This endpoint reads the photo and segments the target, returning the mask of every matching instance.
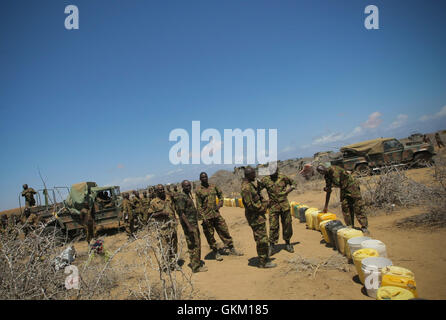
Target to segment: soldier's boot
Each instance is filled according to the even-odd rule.
[[[223,258],[218,251],[219,250],[214,250],[214,256],[217,261],[223,261]]]
[[[268,256],[271,257],[275,252],[275,245],[272,243],[270,243],[268,249]]]
[[[294,253],[294,249],[292,245],[291,245],[289,241],[286,241],[286,243],[285,250],[291,253]]]
[[[277,266],[277,264],[273,263],[270,261],[268,262],[263,265],[259,265],[259,268],[273,268]]]
[[[204,272],[208,271],[208,268],[205,266],[200,266],[200,267],[194,270],[193,273]]]
[[[230,247],[229,250],[229,254],[232,255],[239,256],[243,256],[244,254],[242,252],[238,251],[233,247]]]
[[[365,236],[370,236],[370,233],[367,227],[362,227],[361,230]]]

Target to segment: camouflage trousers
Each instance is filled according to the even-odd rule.
[[[81,221],[83,226],[86,233],[86,240],[89,244],[94,237],[95,239],[95,230],[94,215],[93,217],[90,213],[86,213],[81,211]]]
[[[226,247],[231,248],[233,247],[233,240],[230,235],[228,227],[223,217],[218,213],[217,217],[209,219],[203,219],[202,225],[204,234],[210,247],[213,251],[217,251],[217,243],[214,237],[214,230],[215,230],[223,242]]]
[[[181,223],[185,236],[188,249],[190,260],[191,270],[196,271],[201,265],[201,245],[200,234],[199,229],[197,224],[192,224],[190,223],[193,229],[195,229],[191,233],[183,221]]]
[[[259,265],[263,266],[267,263],[268,259],[268,251],[269,243],[266,226],[266,219],[264,214],[254,214],[245,212],[245,216],[253,232],[254,239],[256,243],[256,248],[259,259]]]
[[[271,244],[277,244],[279,239],[279,220],[281,221],[282,227],[282,231],[283,239],[287,242],[290,240],[293,234],[292,224],[292,220],[290,210],[284,211],[269,211],[269,240]]]
[[[135,231],[135,222],[134,215],[131,211],[127,216],[124,216],[125,229],[127,234],[129,237],[133,235]]]
[[[368,226],[368,220],[365,214],[364,209],[364,203],[362,199],[358,198],[344,197],[341,201],[342,208],[342,212],[344,217],[344,220],[347,226],[352,226],[355,221],[351,221],[351,212],[354,219],[355,215],[362,228]]]

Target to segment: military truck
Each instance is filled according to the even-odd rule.
[[[84,228],[81,223],[80,212],[85,202],[93,203],[95,210],[95,217],[96,231],[123,227],[123,218],[121,213],[122,203],[122,198],[119,186],[108,186],[100,187],[94,182],[84,182],[71,185],[71,189],[64,187],[55,187],[52,189],[46,189],[38,190],[36,196],[36,206],[29,208],[30,213],[35,213],[40,217],[40,221],[46,223],[45,232],[55,234],[59,241],[66,241],[71,238],[82,235]],[[60,194],[63,189],[69,192],[66,199],[58,202],[56,194]],[[22,216],[24,212],[20,202],[20,212]],[[44,197],[45,203],[41,202]]]
[[[432,159],[435,154],[433,145],[429,143],[424,143],[423,141],[411,140],[411,143],[404,143],[394,138],[379,138],[345,146],[340,149],[342,156],[342,165],[346,170],[358,172],[362,174],[368,174],[381,168],[387,166],[423,166],[433,161]],[[336,163],[339,165],[339,161]]]

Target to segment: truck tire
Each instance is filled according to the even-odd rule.
[[[59,228],[55,226],[48,226],[43,230],[41,235],[45,237],[50,237],[54,239],[54,242],[56,246],[60,246],[65,245],[67,241],[67,237],[63,231]]]
[[[433,163],[432,156],[430,153],[425,152],[422,152],[415,154],[414,158],[413,163],[415,167],[426,167]]]
[[[369,166],[367,164],[363,163],[358,165],[355,168],[355,172],[362,176],[367,176],[371,174],[371,170]]]

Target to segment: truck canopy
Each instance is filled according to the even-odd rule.
[[[394,138],[379,138],[377,139],[369,140],[345,146],[340,149],[341,152],[350,152],[360,154],[373,154],[380,153],[384,152],[383,147],[383,142],[394,140]]]
[[[80,214],[80,210],[82,209],[83,205],[88,198],[88,190],[97,187],[97,184],[94,182],[80,182],[82,183],[73,184],[71,188],[70,192],[67,198],[64,202],[65,206],[73,213]]]

